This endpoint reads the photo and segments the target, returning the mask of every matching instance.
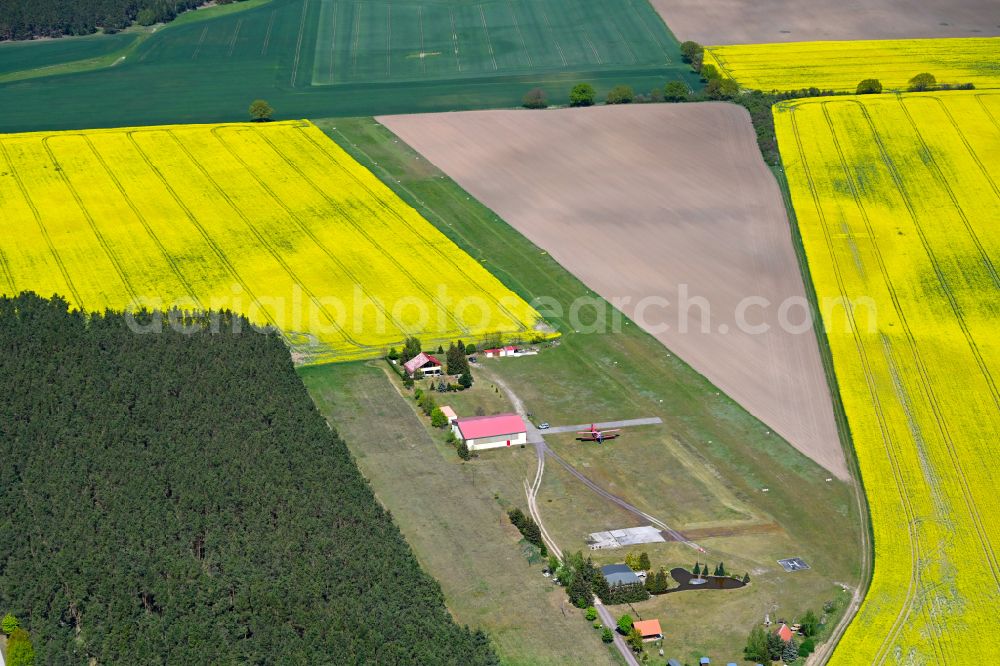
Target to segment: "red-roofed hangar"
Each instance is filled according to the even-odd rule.
[[[454,423],[453,429],[457,437],[464,441],[469,450],[477,450],[522,445],[527,442],[526,427],[522,418],[516,414],[500,414],[502,415],[461,418]]]

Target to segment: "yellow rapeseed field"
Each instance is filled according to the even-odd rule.
[[[870,507],[875,555],[873,581],[859,612],[834,653],[833,664],[1000,664],[1000,642],[995,640],[1000,595],[1000,493],[1000,276],[1000,92],[977,91],[812,99],[781,104],[774,110],[779,144]]]
[[[955,84],[973,83],[979,89],[1000,87],[1000,37],[986,38],[962,38],[813,42],[716,46],[707,48],[704,61],[714,65],[745,88],[764,90],[795,90],[813,87],[825,90],[854,92],[861,80],[873,78],[881,81],[884,90],[906,90],[910,79],[920,72],[930,72],[940,83]]]
[[[301,363],[375,356],[413,333],[427,345],[456,339],[475,340],[486,334],[533,337],[539,315],[309,122],[284,122],[256,125],[174,126],[0,136],[0,290],[10,294],[30,289],[43,295],[62,294],[74,305],[88,310],[178,307],[189,309],[226,308],[246,314],[253,322],[279,328]]]

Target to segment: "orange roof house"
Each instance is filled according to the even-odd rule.
[[[794,635],[792,631],[787,625],[783,623],[775,632],[784,642],[788,642],[792,639]]]
[[[656,640],[662,638],[662,632],[658,619],[650,619],[652,620],[637,621],[633,622],[633,628],[641,635],[643,640]]]

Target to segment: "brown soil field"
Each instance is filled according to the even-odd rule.
[[[818,0],[650,0],[675,35],[682,40],[693,40],[706,45],[832,40],[884,39],[987,36],[1000,35],[1000,13],[996,0],[851,0],[840,2]]]
[[[748,114],[735,104],[661,104],[538,111],[482,111],[381,117],[377,119],[584,282],[805,454],[842,479],[849,478],[835,423],[830,395],[813,330],[793,332],[780,325],[782,314],[794,325],[804,320],[805,293],[778,184],[760,157]],[[790,299],[799,304],[784,313],[778,306]],[[748,305],[741,327],[738,315],[741,303]]]

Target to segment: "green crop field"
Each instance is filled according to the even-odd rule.
[[[698,87],[698,80],[680,60],[677,42],[646,0],[446,0],[416,0],[398,3],[334,0],[250,0],[186,13],[172,23],[152,29],[135,28],[118,35],[0,45],[0,128],[2,132],[242,120],[251,99],[266,98],[283,119],[516,106],[527,89],[542,86],[554,103],[565,102],[572,84],[589,80],[601,94],[616,84],[629,84],[642,93],[676,78]]]

